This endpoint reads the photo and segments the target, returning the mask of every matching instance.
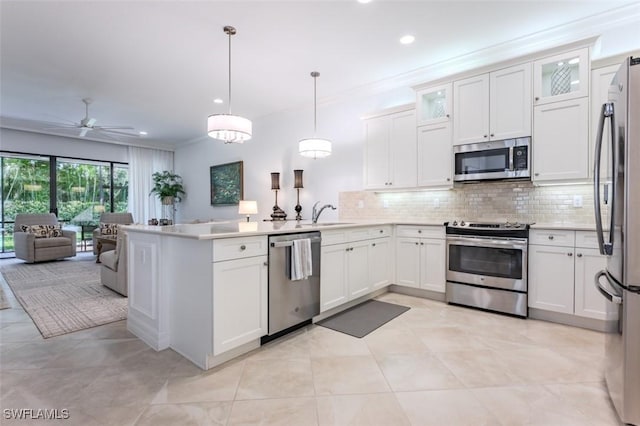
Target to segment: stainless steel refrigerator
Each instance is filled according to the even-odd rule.
[[[594,193],[596,224],[601,254],[607,255],[607,268],[596,275],[595,283],[599,291],[609,300],[619,305],[619,324],[617,333],[608,334],[606,340],[605,378],[609,394],[621,420],[625,423],[640,426],[640,58],[629,57],[620,67],[608,89],[608,102],[602,106],[597,135],[594,168]]]

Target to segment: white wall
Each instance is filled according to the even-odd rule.
[[[98,160],[103,161],[128,162],[127,146],[63,137],[10,129],[0,128],[0,151],[8,151],[24,153],[28,153],[66,157]]]
[[[333,144],[332,156],[315,160],[302,157],[297,153],[299,139],[313,136],[313,103],[301,108],[275,115],[264,117],[253,122],[253,138],[243,144],[228,144],[209,138],[201,142],[184,146],[176,150],[174,159],[175,169],[184,179],[187,196],[178,206],[177,221],[190,221],[196,219],[240,219],[236,207],[214,207],[210,205],[209,166],[242,160],[244,169],[244,199],[257,200],[259,214],[253,220],[268,219],[275,201],[275,197],[270,185],[270,172],[281,172],[278,205],[284,209],[290,219],[295,218],[296,192],[293,188],[293,169],[303,169],[304,188],[300,192],[303,219],[310,219],[311,209],[316,201],[338,205],[338,192],[362,189],[364,128],[361,118],[365,114],[385,108],[414,101],[414,92],[408,87],[373,96],[355,98],[318,107],[318,136],[330,139]],[[324,210],[322,220],[338,219],[338,211]],[[241,114],[243,106],[237,105],[234,112]]]

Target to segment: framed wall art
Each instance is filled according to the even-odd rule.
[[[238,205],[243,196],[243,161],[235,162],[212,166],[210,168],[210,186],[211,206],[217,206]]]

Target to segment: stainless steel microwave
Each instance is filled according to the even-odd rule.
[[[530,137],[520,138],[478,143],[454,146],[454,180],[459,182],[498,179],[530,179],[531,156]]]

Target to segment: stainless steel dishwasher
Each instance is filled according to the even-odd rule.
[[[267,339],[277,337],[292,328],[303,323],[310,322],[311,318],[320,313],[320,262],[321,232],[308,232],[304,233],[288,234],[269,236],[269,314],[268,335]],[[312,258],[312,275],[306,279],[296,280],[290,280],[291,260],[291,252],[294,240],[310,238]]]

